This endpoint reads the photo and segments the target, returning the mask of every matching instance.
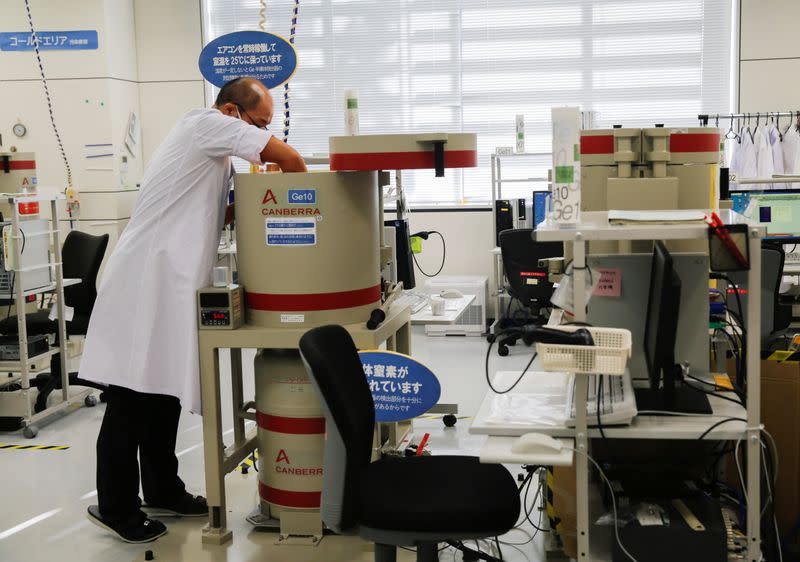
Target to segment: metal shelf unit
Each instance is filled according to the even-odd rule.
[[[593,241],[705,240],[707,239],[707,227],[703,222],[667,225],[647,225],[643,224],[609,225],[607,212],[587,212],[582,215],[580,224],[571,225],[541,224],[535,233],[536,241],[560,241],[573,247],[573,260],[575,321],[586,322],[587,243]],[[746,424],[726,428],[720,438],[745,440],[747,450],[747,505],[760,506],[761,453],[760,446],[760,299],[754,298],[747,302],[747,383]],[[589,461],[583,453],[575,456],[576,476],[578,562],[597,562],[606,558],[593,554],[590,541],[590,517]],[[724,224],[748,224],[748,239],[750,259],[750,269],[748,273],[748,288],[752,294],[761,294],[761,240],[766,232],[765,227],[750,223],[742,216],[728,210],[719,212]],[[747,509],[747,561],[754,562],[761,561],[760,512],[758,506]],[[586,401],[576,400],[576,425],[572,432],[578,450],[590,455],[589,438],[593,435],[588,428]],[[678,426],[683,422],[666,417],[658,422],[662,427],[650,436],[643,434],[636,436],[642,438],[682,439],[686,437],[670,431],[672,425]],[[588,377],[577,375],[575,396],[588,396]],[[632,432],[631,428],[622,428],[619,433]],[[705,335],[708,327],[699,327]],[[609,438],[619,438],[613,433]]]
[[[490,155],[491,167],[492,207],[492,234],[493,246],[496,242],[495,226],[496,222],[496,207],[495,203],[498,199],[502,199],[502,185],[510,183],[542,183],[549,185],[550,180],[548,177],[540,178],[533,177],[529,178],[522,178],[502,179],[502,159],[520,159],[528,157],[551,157],[551,152],[544,153],[515,153],[506,155],[494,154]],[[493,269],[492,269],[494,288],[491,295],[495,305],[495,320],[489,329],[489,333],[494,334],[501,320],[503,298],[508,297],[502,285],[503,277],[502,257],[499,248],[495,247],[492,251]]]
[[[13,299],[23,306],[17,306],[18,338],[20,350],[20,361],[0,362],[0,371],[19,372],[19,377],[9,378],[21,386],[19,390],[0,393],[0,416],[21,417],[25,437],[35,437],[39,424],[56,414],[76,405],[83,404],[92,391],[88,389],[71,397],[66,356],[60,361],[61,401],[38,412],[34,412],[32,407],[33,393],[30,383],[30,376],[37,362],[56,353],[63,353],[67,339],[65,310],[61,236],[58,227],[58,201],[66,199],[63,194],[27,196],[1,194],[2,200],[9,203],[14,211],[11,217],[11,247],[14,257],[14,292],[3,297]],[[23,290],[25,273],[33,268],[21,267],[21,243],[23,239],[20,228],[19,204],[32,202],[49,203],[51,212],[51,230],[47,232],[53,247],[49,263],[54,279],[50,285],[27,291]],[[56,295],[57,331],[60,346],[35,357],[28,357],[27,312],[24,305],[26,296],[54,291]],[[3,385],[7,387],[8,381],[3,381]],[[71,285],[77,280],[70,280]]]

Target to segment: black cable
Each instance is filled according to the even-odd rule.
[[[62,159],[65,167],[67,178],[67,186],[72,187],[72,178],[71,171],[64,147],[55,121],[52,101],[40,53],[38,36],[36,34],[30,7],[29,0],[24,0],[34,48],[48,108],[50,120],[60,153]]]
[[[730,417],[732,418],[727,418],[719,421],[714,424],[710,427],[698,437],[698,440],[702,440],[715,429],[719,426],[732,421],[740,421],[746,423],[747,419],[735,417]]]
[[[599,384],[596,397],[596,404],[597,422],[598,426],[601,436],[604,440],[607,439],[603,429],[601,417],[601,409],[604,404],[604,393],[603,384],[604,380],[603,375],[599,375]]]
[[[707,391],[703,389],[690,384],[684,380],[683,386],[704,394],[722,399],[744,407],[744,403],[739,399],[735,399],[713,392]],[[693,377],[688,376],[694,380],[698,380]]]
[[[412,257],[416,266],[422,274],[426,277],[431,278],[435,277],[439,275],[443,269],[446,261],[446,243],[444,238],[442,234],[438,231],[428,231],[428,234],[436,234],[441,238],[442,242],[443,250],[442,248],[443,253],[441,265],[436,273],[431,275],[425,272],[419,264],[414,253],[412,251]]]
[[[485,364],[485,376],[487,384],[494,393],[499,394],[505,394],[513,390],[517,386],[529,369],[538,354],[536,351],[534,353],[530,360],[517,379],[508,389],[501,391],[497,390],[493,385],[489,373],[489,361],[491,352],[494,342],[489,344],[486,355]]]
[[[525,517],[529,524],[535,529],[540,532],[548,532],[536,525],[530,518],[530,514],[535,506],[533,504],[529,510],[527,506],[527,501],[528,493],[530,489],[531,484],[530,481],[524,493],[523,504],[523,509],[525,513]]]

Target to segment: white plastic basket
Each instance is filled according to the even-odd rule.
[[[541,359],[543,371],[579,373],[586,374],[624,375],[626,366],[631,354],[632,340],[630,331],[622,329],[585,327],[591,333],[595,346],[585,346],[537,343],[537,351]],[[573,332],[583,327],[580,326],[559,326],[553,328],[567,332]]]

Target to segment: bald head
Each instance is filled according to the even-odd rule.
[[[273,103],[271,93],[259,80],[249,77],[242,77],[226,83],[220,90],[214,106],[224,114],[240,118],[257,127],[264,128],[271,122],[273,110]]]

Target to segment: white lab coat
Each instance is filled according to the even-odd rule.
[[[177,124],[154,154],[143,178],[141,192],[131,219],[107,263],[89,326],[80,372],[85,379],[129,388],[139,392],[171,395],[179,398],[183,408],[196,413],[201,412],[196,314],[196,290],[210,284],[227,201],[231,170],[230,156],[235,156],[260,164],[260,153],[271,138],[269,133],[213,109],[190,110]]]
[[[800,133],[795,126],[791,126],[784,134],[783,139],[782,148],[784,164],[784,173],[792,175],[800,173]]]
[[[773,167],[773,174],[778,175],[785,174],[785,170],[783,156],[783,152],[781,144],[781,135],[778,129],[774,124],[770,124],[767,128],[767,137],[769,142],[772,155]],[[786,184],[772,184],[771,189],[785,189]]]
[[[756,177],[763,178],[771,178],[774,173],[773,155],[768,133],[767,128],[763,126],[759,126],[753,133],[757,167],[756,172]],[[774,184],[757,184],[756,188],[766,190],[772,190]]]

